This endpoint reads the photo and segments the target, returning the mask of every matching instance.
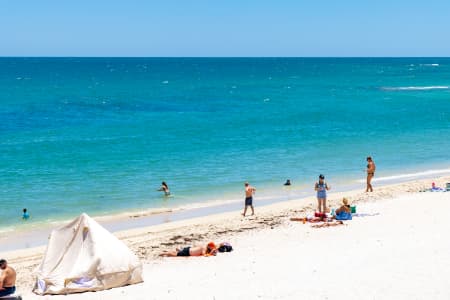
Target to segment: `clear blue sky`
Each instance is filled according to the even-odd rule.
[[[0,0],[0,56],[450,56],[450,0],[409,0],[357,0],[263,1],[243,0],[201,1],[193,0],[129,1],[77,0],[72,1],[56,0]]]

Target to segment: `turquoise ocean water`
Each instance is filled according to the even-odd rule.
[[[355,183],[364,177],[365,157],[372,154],[378,167],[377,177],[400,177],[406,174],[431,170],[436,171],[450,169],[450,62],[449,58],[244,58],[0,58],[0,229],[20,224],[21,209],[27,206],[32,216],[31,222],[45,222],[72,217],[84,212],[94,215],[233,200],[242,198],[243,181],[248,180],[258,188],[257,197],[283,199],[286,193],[280,186],[289,177],[294,183],[289,196],[310,192],[318,173],[324,173],[331,185],[338,186]],[[156,191],[162,180],[167,181],[174,195],[167,199]]]

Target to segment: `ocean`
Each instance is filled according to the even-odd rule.
[[[255,204],[261,199],[283,200],[312,193],[312,188],[319,174],[323,173],[331,187],[359,186],[364,190],[366,156],[371,155],[377,165],[375,184],[422,174],[434,175],[450,173],[450,58],[0,58],[0,231],[71,218],[83,212],[96,216],[133,211],[200,207],[217,203],[243,201],[243,182],[248,181],[257,188]],[[157,190],[163,180],[168,183],[173,194],[166,198]],[[25,223],[20,219],[23,207],[29,210],[31,219]],[[288,178],[294,183],[288,190],[282,186]]]

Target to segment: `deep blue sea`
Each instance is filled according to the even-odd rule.
[[[98,215],[128,211],[198,205],[219,201],[242,200],[243,182],[247,180],[257,187],[257,198],[283,198],[286,193],[281,184],[289,178],[293,183],[289,196],[310,192],[318,175],[323,172],[331,186],[338,187],[358,183],[364,176],[366,155],[371,155],[378,166],[376,178],[400,178],[406,174],[427,171],[438,172],[450,168],[450,58],[0,58],[0,229],[21,224],[21,209],[27,207],[32,217],[31,222],[45,222],[73,217],[82,212]],[[166,198],[156,191],[164,179],[169,185],[173,196]]]

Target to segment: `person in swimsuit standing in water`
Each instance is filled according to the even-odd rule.
[[[372,187],[371,182],[374,176],[376,167],[374,162],[370,156],[368,156],[366,160],[367,160],[368,164],[367,165],[367,183],[366,192],[373,192],[373,188]]]
[[[324,175],[320,174],[319,177],[319,181],[315,183],[315,191],[317,191],[318,207],[318,209],[319,213],[325,213],[326,211],[326,191],[330,189],[330,188],[324,180]]]
[[[159,187],[158,191],[163,191],[165,196],[169,196],[170,195],[170,191],[168,187],[168,186],[165,181],[163,181],[160,188]]]
[[[249,205],[252,211],[252,215],[254,215],[254,208],[252,203],[253,201],[253,194],[254,194],[256,190],[254,187],[250,186],[248,182],[245,182],[245,205],[244,212],[241,214],[245,217],[247,210],[247,209]]]

